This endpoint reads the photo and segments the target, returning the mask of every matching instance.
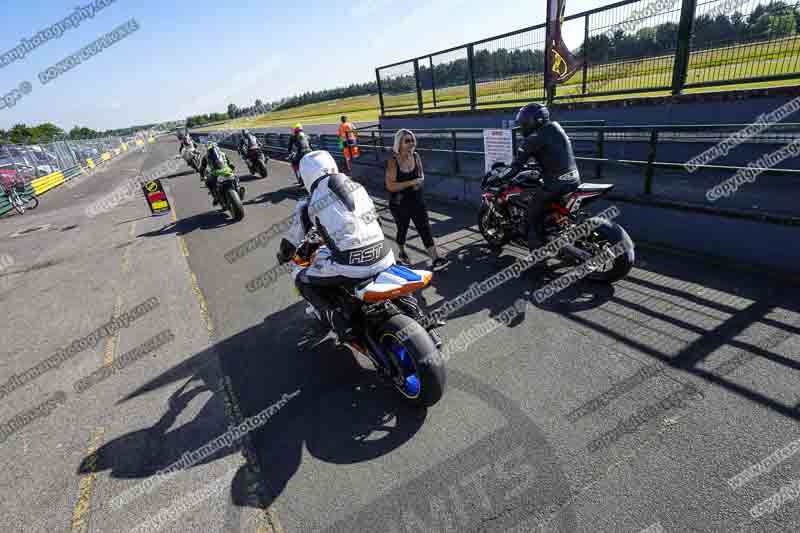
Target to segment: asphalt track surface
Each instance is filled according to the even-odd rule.
[[[160,306],[52,370],[0,397],[0,424],[64,391],[66,399],[49,416],[37,418],[0,442],[3,519],[7,531],[130,531],[167,510],[163,531],[395,531],[634,532],[645,531],[795,531],[800,529],[800,502],[789,497],[777,511],[754,519],[749,510],[795,479],[800,457],[792,455],[735,490],[727,480],[797,439],[800,302],[797,288],[722,265],[638,247],[636,269],[613,288],[584,281],[539,304],[532,293],[564,270],[524,275],[450,315],[442,334],[450,340],[525,298],[525,314],[481,338],[448,360],[448,388],[441,402],[426,412],[414,412],[377,379],[368,362],[319,333],[285,275],[269,287],[250,293],[245,284],[276,265],[277,238],[231,264],[224,253],[289,216],[297,199],[290,168],[271,161],[267,180],[244,177],[246,218],[237,224],[212,207],[197,175],[182,169],[164,179],[176,216],[151,217],[141,196],[91,220],[85,207],[130,177],[172,157],[178,146],[169,139],[116,162],[102,173],[46,194],[36,211],[0,218],[0,253],[14,262],[0,261],[0,303],[3,309],[0,385],[147,299],[157,296]],[[513,251],[498,258],[486,253],[470,209],[430,202],[436,239],[454,262],[421,295],[430,310],[513,262]],[[225,431],[232,419],[256,415],[286,394],[295,394],[248,441],[256,456],[246,462],[240,449],[227,448],[187,468],[121,509],[111,509],[112,499]],[[164,330],[175,338],[79,395],[71,384]],[[409,241],[412,260],[427,266],[416,232]],[[216,492],[190,505],[182,503],[188,494],[211,488]],[[395,228],[378,195],[385,231],[392,237]]]

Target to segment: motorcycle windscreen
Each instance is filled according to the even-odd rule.
[[[428,285],[432,277],[432,271],[414,270],[398,265],[394,265],[377,276],[372,283],[356,291],[356,297],[365,302],[377,302],[392,299],[418,290]]]

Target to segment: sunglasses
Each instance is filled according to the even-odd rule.
[[[406,138],[404,141],[405,144],[415,144],[415,140],[410,138]]]

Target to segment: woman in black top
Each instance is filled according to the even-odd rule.
[[[387,163],[385,179],[386,188],[390,193],[390,210],[395,220],[397,228],[396,242],[399,248],[399,262],[409,264],[409,258],[405,250],[405,243],[410,221],[412,220],[433,262],[433,268],[445,266],[448,261],[440,257],[433,238],[428,215],[423,196],[424,171],[420,157],[415,151],[416,137],[410,130],[402,129],[395,134],[393,150],[395,155]]]

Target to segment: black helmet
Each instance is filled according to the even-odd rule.
[[[531,103],[521,107],[517,115],[516,121],[520,128],[523,136],[528,136],[550,120],[550,114],[547,107],[538,103]]]
[[[246,129],[242,129],[241,133],[244,137],[245,136],[249,135],[250,131]]]

